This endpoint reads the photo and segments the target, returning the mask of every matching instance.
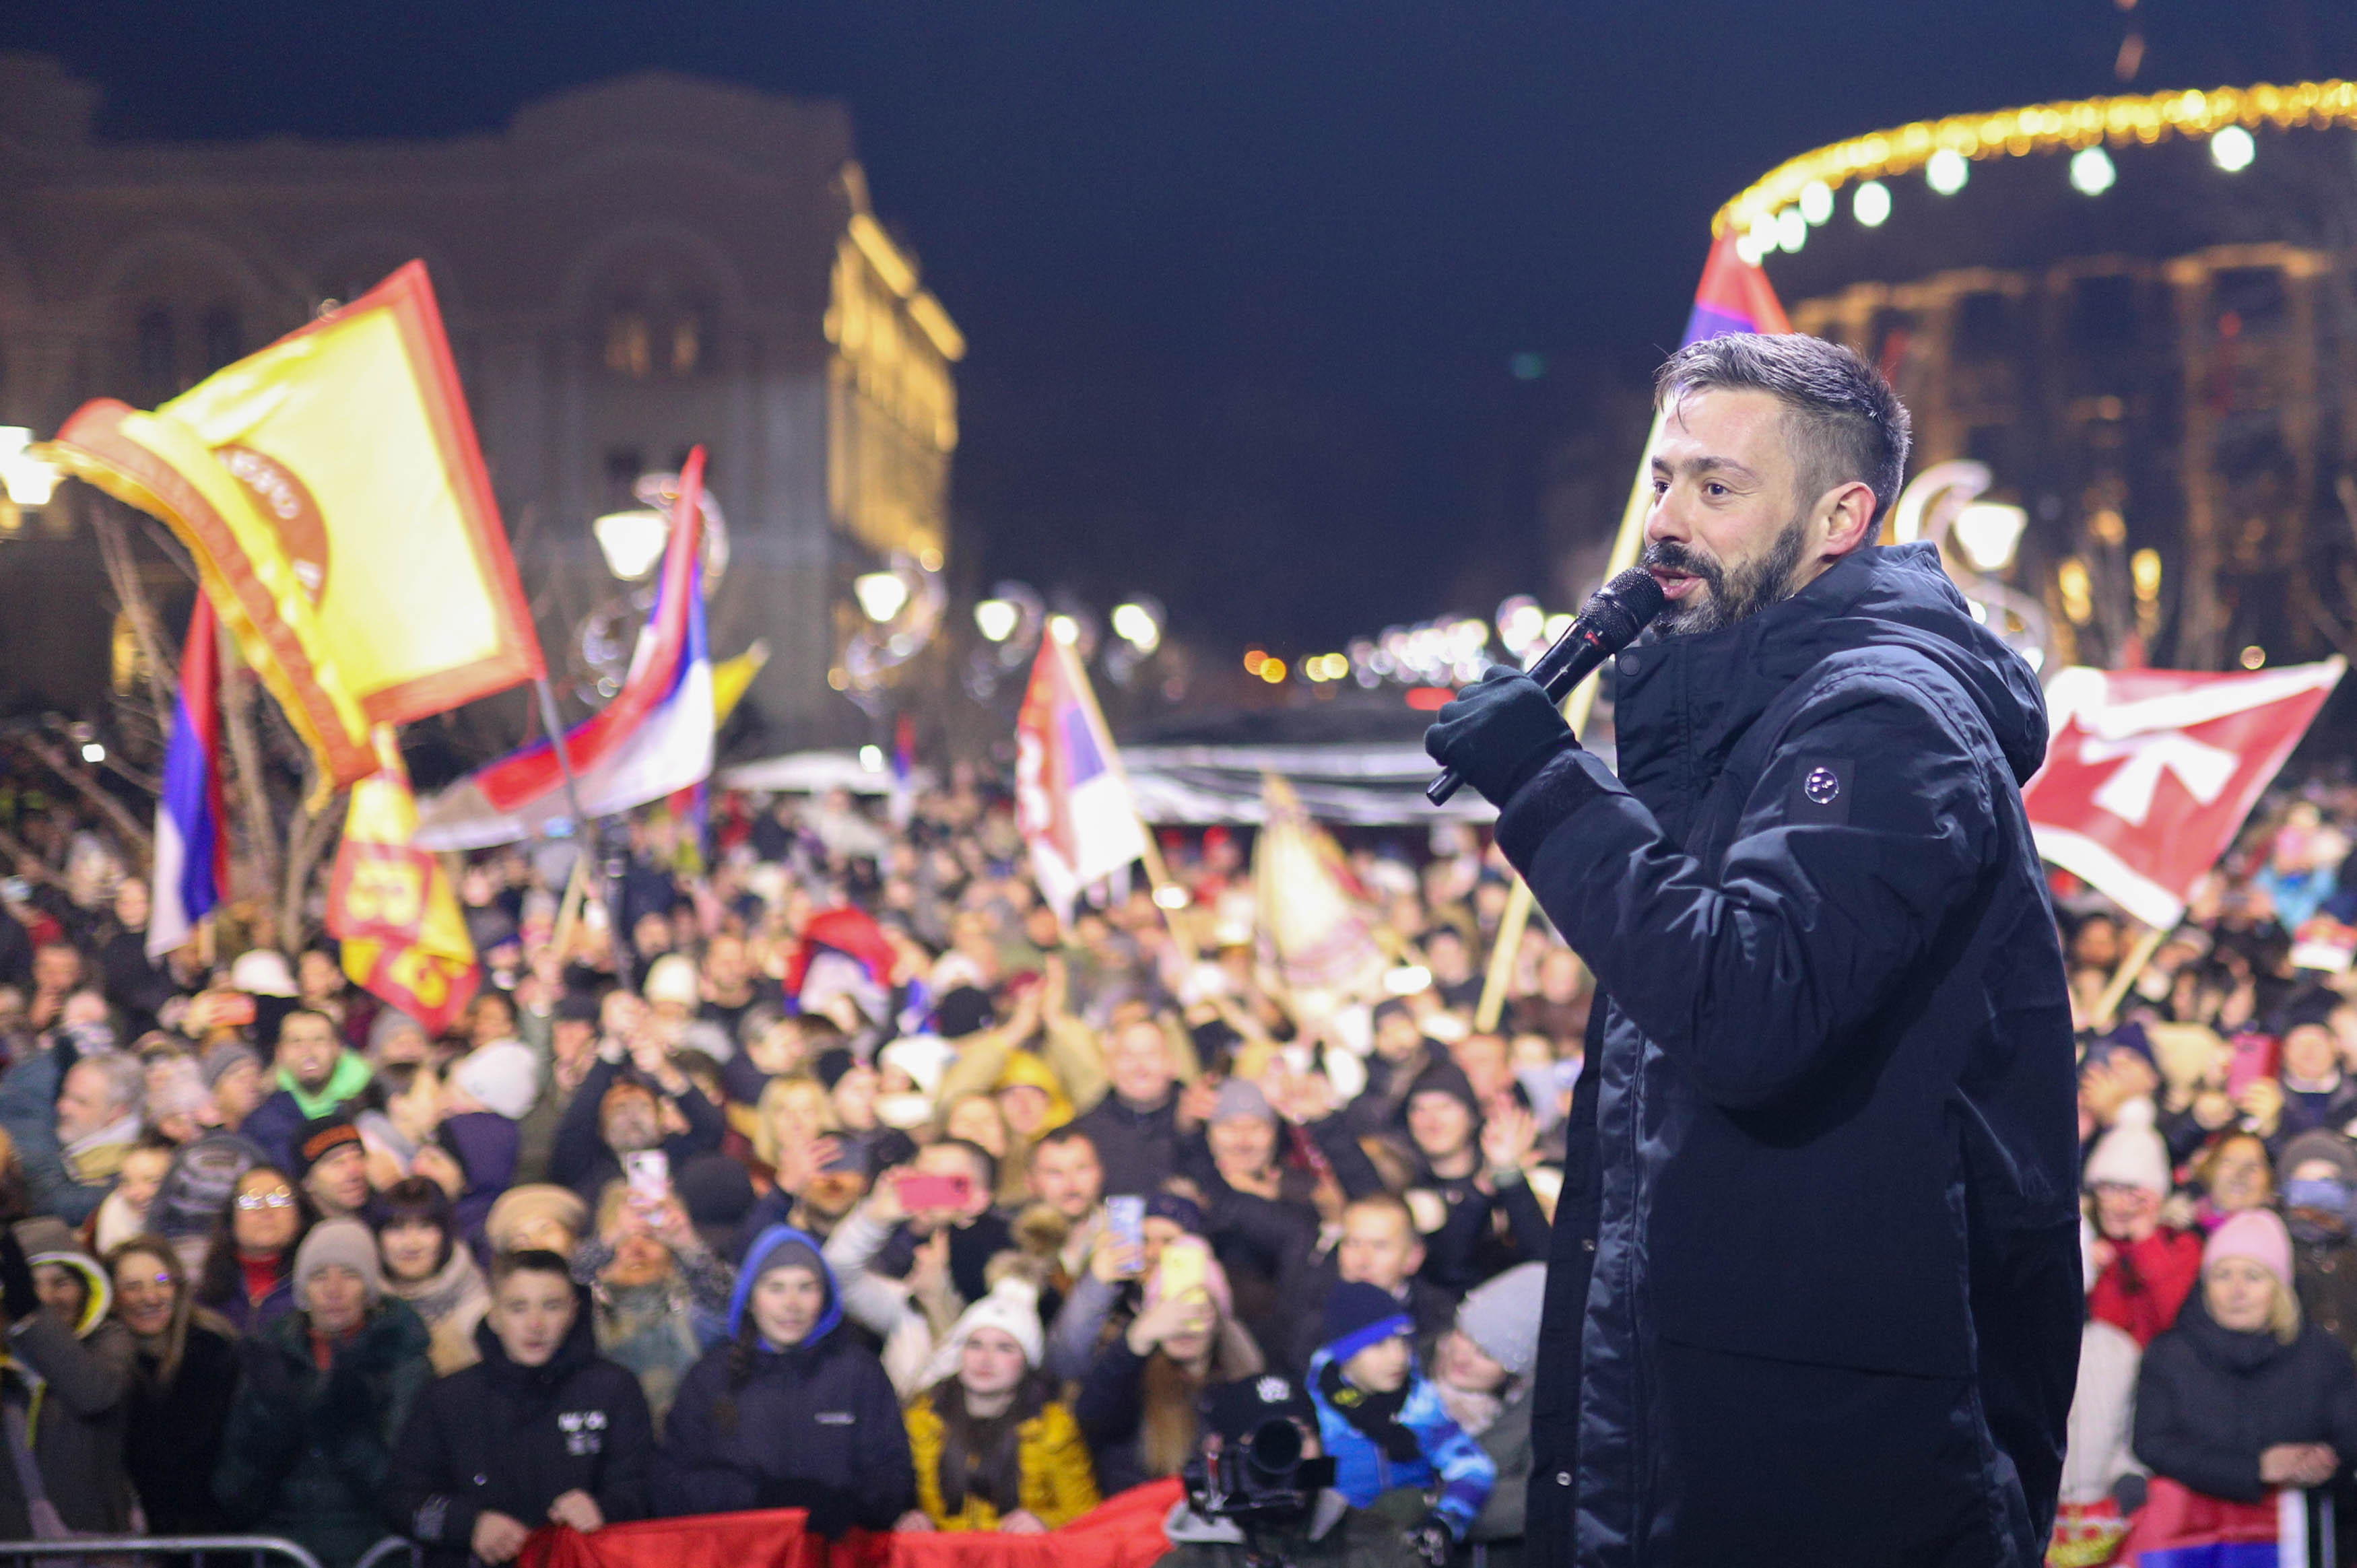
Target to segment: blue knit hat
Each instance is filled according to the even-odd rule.
[[[1414,1322],[1389,1293],[1372,1284],[1356,1282],[1338,1282],[1328,1300],[1323,1321],[1322,1346],[1334,1362],[1345,1362],[1360,1351],[1394,1337],[1413,1337]]]

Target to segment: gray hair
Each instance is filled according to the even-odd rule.
[[[84,1057],[75,1063],[75,1069],[88,1069],[103,1075],[109,1104],[119,1112],[144,1111],[145,1072],[140,1059],[125,1052],[110,1051]]]
[[[1911,438],[1911,417],[1882,374],[1850,349],[1802,334],[1730,334],[1687,345],[1665,360],[1655,375],[1655,406],[1668,410],[1690,393],[1716,390],[1759,390],[1776,397],[1786,408],[1803,507],[1844,482],[1864,482],[1875,495],[1874,524],[1878,525],[1900,489]]]

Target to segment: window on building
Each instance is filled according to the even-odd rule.
[[[2274,266],[2224,269],[2212,275],[2212,315],[2222,336],[2270,332],[2286,327],[2288,303],[2284,274]],[[2225,321],[2231,317],[2235,324],[2232,333],[2226,332]]]
[[[649,325],[644,313],[630,308],[616,311],[608,319],[603,363],[611,373],[644,380],[652,371],[652,350]]]
[[[635,447],[611,447],[604,453],[603,465],[606,510],[629,510],[639,505],[634,494],[634,486],[640,474],[645,471],[641,449]]]
[[[152,306],[139,313],[135,328],[136,372],[144,392],[151,402],[175,394],[179,389],[176,340],[171,312],[162,306]]]
[[[1868,330],[1868,347],[1873,362],[1888,377],[1897,377],[1905,362],[1919,325],[1913,312],[1896,309],[1883,309],[1876,312]]]
[[[2134,345],[2139,333],[2135,278],[2123,274],[2081,277],[2073,287],[2070,302],[2069,330],[2072,344],[2083,349],[2099,351],[2124,349]]]
[[[1954,353],[1958,360],[1979,360],[2006,357],[2011,349],[2012,327],[2010,302],[2004,294],[1994,291],[1982,291],[1963,295],[1957,302],[1954,330]]]
[[[1988,467],[1999,485],[2007,483],[2007,477],[2012,470],[2010,462],[2013,444],[2013,426],[2006,424],[1991,424],[1973,426],[1967,433],[1965,456]]]
[[[242,326],[238,313],[233,306],[220,306],[206,312],[201,324],[202,371],[208,374],[242,357],[243,342]]]

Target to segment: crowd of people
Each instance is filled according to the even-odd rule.
[[[1167,912],[1139,885],[1061,919],[1038,895],[1001,782],[966,768],[894,811],[838,797],[719,800],[698,843],[661,809],[639,814],[602,895],[565,908],[569,845],[480,854],[458,879],[482,987],[440,1034],[350,983],[332,946],[276,932],[258,905],[224,908],[198,944],[150,960],[147,892],[131,848],[68,805],[14,796],[25,861],[0,897],[0,1312],[10,1326],[0,1378],[0,1537],[260,1530],[348,1564],[390,1531],[449,1564],[511,1562],[534,1530],[791,1507],[817,1531],[1051,1531],[1114,1496],[1288,1425],[1334,1475],[1284,1543],[1297,1562],[1516,1561],[1547,1242],[1592,995],[1580,961],[1540,926],[1514,955],[1497,1028],[1477,1028],[1477,1001],[1509,887],[1501,860],[1459,826],[1353,843],[1346,872],[1392,966],[1380,1001],[1303,1006],[1257,941],[1245,845],[1223,830],[1172,835],[1166,849],[1188,907]],[[2357,1007],[2330,928],[2357,915],[2338,876],[2357,789],[2281,790],[2115,1012],[2098,1016],[2134,932],[2100,897],[2062,882],[2055,906],[2081,1036],[2088,1318],[2054,1562],[2098,1563],[2170,1496],[2255,1505],[2276,1487],[2339,1487],[2357,1454]],[[1178,1505],[1166,1527],[1180,1561],[1241,1563],[1248,1543],[1233,1520]]]

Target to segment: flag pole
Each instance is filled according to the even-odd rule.
[[[594,897],[607,911],[608,929],[618,961],[626,950],[629,935],[619,929],[615,908],[605,886],[597,825],[584,810],[554,693],[545,673],[533,679],[542,718],[563,779],[568,807],[576,825],[576,864],[575,878],[569,880],[566,897],[570,908],[573,880],[580,880],[584,897]],[[589,879],[579,878],[579,857],[584,854],[598,861],[597,869]]]
[[[1527,883],[1516,873],[1512,877],[1507,905],[1501,913],[1474,1020],[1476,1031],[1486,1033],[1495,1030],[1534,900]],[[1656,409],[1604,575],[1605,581],[1634,564],[1642,548],[1644,525],[1652,505],[1649,458],[1663,430],[1664,413]],[[1598,682],[1593,679],[1581,682],[1566,700],[1563,711],[1575,737],[1584,737],[1593,711]]]
[[[2147,928],[2111,978],[2100,998],[2090,1024],[2098,1031],[2108,1030],[2114,1024],[2117,1012],[2136,979],[2139,977],[2174,928],[2170,926],[2151,926]]]
[[[1178,911],[1165,905],[1159,896],[1162,887],[1177,886],[1170,876],[1151,827],[1140,818],[1139,822],[1145,845],[1141,858],[1146,865],[1156,896],[1154,901],[1164,919],[1167,929],[1190,969],[1200,960],[1190,934],[1178,921]]]

